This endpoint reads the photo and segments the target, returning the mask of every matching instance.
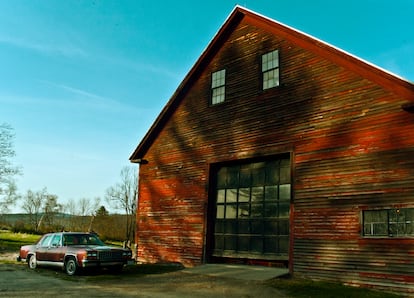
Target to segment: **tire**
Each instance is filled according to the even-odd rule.
[[[73,257],[69,258],[68,258],[65,263],[65,272],[70,276],[72,276],[76,274],[78,270],[78,266],[76,261],[75,258],[71,258]]]
[[[36,255],[32,254],[33,255],[30,255],[28,262],[28,267],[31,269],[35,269],[37,268],[37,264]]]

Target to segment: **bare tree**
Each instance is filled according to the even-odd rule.
[[[79,225],[78,214],[76,202],[72,199],[70,199],[64,206],[64,210],[70,215],[68,218],[67,223],[65,227],[65,229],[67,229],[70,231],[74,231],[78,229]]]
[[[20,174],[20,169],[12,165],[11,158],[15,157],[15,152],[13,148],[13,141],[14,137],[13,128],[8,124],[4,123],[0,125],[0,213],[6,213],[10,210],[9,207],[14,205],[19,197],[17,193],[17,188],[14,179],[16,175]]]
[[[114,186],[110,187],[106,190],[106,199],[109,204],[116,209],[125,211],[126,216],[126,240],[134,240],[135,222],[135,218],[137,202],[137,185],[138,187],[137,169],[136,167],[126,166],[120,171],[120,182],[116,183]]]
[[[77,209],[76,202],[72,199],[70,199],[64,206],[64,208],[65,212],[69,213],[71,215],[77,215]]]
[[[23,197],[23,202],[22,207],[25,212],[29,215],[29,223],[32,229],[36,232],[38,231],[40,226],[43,214],[43,205],[46,200],[47,196],[47,190],[48,189],[44,188],[40,191],[36,191],[28,190],[27,193]]]

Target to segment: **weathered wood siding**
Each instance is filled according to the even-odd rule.
[[[293,169],[293,185],[291,234],[293,246],[290,262],[294,273],[322,279],[333,279],[355,284],[413,289],[414,263],[414,239],[368,239],[361,235],[361,211],[371,207],[414,206],[414,115],[401,110],[401,105],[407,101],[343,66],[339,66],[315,52],[305,49],[289,39],[288,35],[278,36],[242,20],[227,37],[221,47],[213,51],[200,72],[196,72],[167,121],[143,157],[149,163],[140,165],[138,226],[137,235],[140,261],[172,261],[190,265],[202,263],[205,246],[209,180],[209,165],[213,163],[290,152],[294,152]],[[281,87],[261,91],[261,55],[275,49],[279,49]],[[213,106],[209,105],[211,72],[226,68],[226,102]]]

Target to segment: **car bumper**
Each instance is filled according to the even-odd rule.
[[[21,256],[17,256],[16,259],[17,262],[26,262],[26,259],[24,258],[19,257]]]
[[[107,261],[89,260],[82,260],[82,266],[83,268],[100,267],[106,267],[119,266],[130,265],[129,261]]]

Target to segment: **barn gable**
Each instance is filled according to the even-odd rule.
[[[137,227],[138,257],[143,262],[179,262],[190,266],[208,262],[230,262],[263,263],[289,267],[289,271],[318,279],[332,279],[355,284],[399,289],[407,292],[414,291],[413,266],[414,220],[414,118],[413,114],[414,90],[413,84],[308,35],[237,6],[180,85],[129,159],[140,164]]]
[[[288,40],[299,46],[311,51],[360,74],[361,75],[399,94],[408,100],[406,101],[407,108],[411,108],[411,104],[414,99],[414,87],[412,83],[374,65],[300,31],[258,14],[240,6],[236,6],[233,11],[186,76],[157,118],[149,130],[140,143],[131,155],[129,159],[133,162],[140,159],[150,143],[156,136],[170,114],[176,107],[188,88],[204,69],[214,55],[220,50],[229,34],[235,29],[242,20],[250,23],[262,28],[275,35]]]

